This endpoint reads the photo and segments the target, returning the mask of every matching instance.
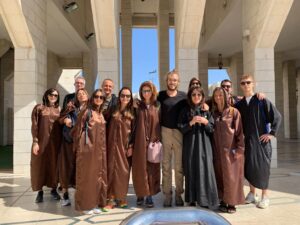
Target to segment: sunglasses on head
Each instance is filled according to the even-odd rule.
[[[253,82],[251,81],[243,81],[239,84],[243,85],[247,85],[245,84],[249,85]]]
[[[96,95],[92,98],[97,99],[99,99],[103,100],[104,98],[104,96],[100,95]]]
[[[124,97],[128,98],[131,98],[131,95],[130,94],[126,95],[128,94],[120,94],[121,99],[122,98],[126,98]]]
[[[56,97],[57,99],[58,95],[59,94],[54,94],[52,93],[48,95],[51,97]]]
[[[222,88],[231,88],[231,85],[221,85]]]

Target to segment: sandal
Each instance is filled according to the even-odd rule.
[[[227,209],[227,213],[234,214],[232,213],[236,213],[236,207],[232,205],[228,205]]]

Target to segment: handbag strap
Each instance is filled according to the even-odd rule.
[[[149,108],[148,110],[146,103],[145,105],[145,122],[144,120],[145,124],[145,128],[146,142],[149,143],[150,141],[150,136],[148,132],[149,128]],[[150,106],[149,107],[150,109]]]

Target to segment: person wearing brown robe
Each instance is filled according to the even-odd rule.
[[[43,99],[43,104],[37,104],[32,111],[32,125],[31,130],[33,141],[31,155],[30,171],[31,173],[31,182],[32,190],[38,192],[35,202],[38,203],[43,202],[43,185],[52,188],[51,193],[52,197],[56,200],[60,200],[60,197],[56,190],[58,182],[57,169],[57,158],[61,135],[61,129],[58,120],[60,112],[59,105],[59,94],[57,90],[53,88],[49,88],[44,94]]]
[[[134,121],[133,102],[132,93],[130,89],[124,86],[120,91],[117,105],[117,109],[112,114],[108,128],[107,162],[108,172],[108,194],[109,200],[108,204],[106,208],[113,208],[117,204],[114,200],[118,200],[118,203],[121,208],[126,208],[127,206],[126,196],[128,191],[129,179],[131,166],[133,141],[132,135],[134,127]]]
[[[61,202],[61,206],[68,206],[72,204],[69,198],[68,189],[71,186],[75,187],[75,164],[76,158],[75,153],[73,147],[73,141],[70,132],[72,128],[75,124],[77,120],[77,117],[80,112],[85,109],[88,101],[88,92],[84,89],[78,89],[75,94],[74,102],[72,101],[66,106],[66,110],[61,113],[59,121],[63,126],[63,136],[60,151],[58,158],[59,177],[59,181],[63,191],[63,198]]]
[[[107,193],[107,167],[106,144],[106,124],[101,110],[101,106],[103,103],[104,97],[101,89],[97,89],[92,95],[90,99],[88,108],[80,113],[76,124],[72,132],[73,134],[74,146],[76,153],[76,181],[75,204],[75,209],[79,211],[83,211],[84,214],[97,214],[102,211],[97,207],[103,207],[106,205]]]
[[[158,101],[156,101],[157,92],[155,86],[151,82],[145,81],[147,82],[142,83],[140,87],[139,92],[141,99],[138,105],[137,114],[135,134],[135,139],[133,152],[132,165],[132,172],[133,184],[135,192],[137,196],[137,205],[142,205],[144,202],[144,197],[147,196],[146,201],[146,206],[150,208],[154,206],[152,196],[160,192],[160,163],[152,163],[147,161],[147,149],[150,142],[156,142],[161,140],[160,123],[160,105]]]
[[[244,176],[244,139],[241,116],[238,110],[229,105],[229,103],[226,90],[220,87],[216,87],[213,93],[212,100],[212,109],[215,122],[214,133],[213,138],[214,166],[218,190],[218,194],[220,201],[219,209],[224,212],[235,213],[236,211],[235,205],[244,204],[245,197],[243,192]]]

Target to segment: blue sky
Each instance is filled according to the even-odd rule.
[[[151,80],[159,90],[158,71],[158,38],[156,29],[140,28],[133,28],[132,33],[132,77],[133,81],[132,90],[134,93],[137,92],[141,83],[147,80]],[[208,82],[210,84],[220,81],[224,79],[228,79],[228,76],[226,70],[213,69],[209,69],[208,74],[209,75]],[[169,60],[170,64],[169,70],[175,68],[175,33],[172,27],[169,31],[169,42],[170,56]],[[121,35],[120,34],[120,49],[121,52]],[[122,63],[120,59],[120,68],[122,68]],[[123,54],[120,52],[120,57]]]

